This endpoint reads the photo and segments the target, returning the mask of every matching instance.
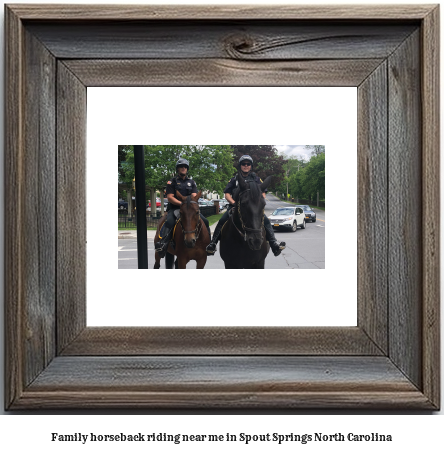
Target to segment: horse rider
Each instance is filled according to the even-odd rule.
[[[262,181],[252,170],[253,168],[253,159],[248,155],[243,155],[239,160],[238,172],[228,183],[224,191],[226,200],[230,203],[230,208],[236,205],[232,195],[235,189],[238,185],[238,177],[239,173],[247,182],[255,182],[261,185]],[[285,249],[287,243],[283,242],[278,243],[276,239],[270,222],[266,215],[264,215],[264,225],[266,233],[266,239],[269,243],[274,255],[277,256]],[[216,246],[219,240],[222,228],[229,217],[229,208],[227,210],[218,222],[211,241],[206,250],[208,255],[213,255],[217,250]],[[265,199],[265,194],[267,190],[265,190],[262,195]]]
[[[163,229],[163,237],[155,245],[155,249],[161,259],[165,256],[168,246],[170,240],[173,232],[173,228],[176,222],[175,210],[180,208],[181,202],[176,197],[176,190],[184,196],[197,196],[197,187],[195,181],[187,176],[189,169],[189,162],[185,159],[180,158],[176,164],[176,176],[172,178],[172,180],[167,182],[166,191],[167,198],[169,203],[167,209],[167,217]],[[210,234],[209,224],[208,220],[201,214],[200,215]]]

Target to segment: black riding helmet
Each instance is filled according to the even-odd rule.
[[[241,163],[245,161],[249,161],[251,163],[251,167],[250,172],[252,172],[253,168],[253,160],[251,156],[247,155],[244,155],[240,157],[239,161],[238,170],[241,171]]]
[[[189,162],[185,159],[182,158],[178,160],[176,164],[176,170],[177,172],[177,168],[182,165],[183,166],[184,164],[187,168],[187,172],[189,169]]]

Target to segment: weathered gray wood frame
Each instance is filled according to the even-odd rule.
[[[264,407],[287,408],[417,408],[435,410],[440,406],[439,375],[439,10],[437,5],[316,7],[187,7],[52,5],[6,5],[6,292],[6,409],[112,407],[229,408]],[[104,328],[86,327],[85,190],[86,86],[207,85],[358,86],[358,326],[347,328]]]

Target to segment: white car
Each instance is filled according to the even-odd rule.
[[[296,207],[281,207],[275,210],[269,217],[270,222],[274,230],[281,228],[291,229],[294,233],[298,227],[305,229],[306,224],[305,219],[305,215],[304,210],[300,207]]]

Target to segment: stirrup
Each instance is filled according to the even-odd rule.
[[[160,252],[164,250],[165,245],[159,241],[155,245],[155,250],[156,252]]]
[[[170,241],[167,241],[163,243],[161,242],[156,243],[155,248],[156,254],[157,252],[160,258],[164,258],[168,249],[168,246]]]
[[[214,255],[217,250],[216,246],[217,244],[213,242],[212,242],[206,247],[206,251],[208,255]]]
[[[156,251],[161,259],[165,257],[168,247],[168,243],[165,248],[156,249]]]
[[[270,245],[273,252],[275,256],[276,256],[280,255],[281,251],[285,249],[286,248],[286,244],[287,243],[283,242],[278,243],[277,241]]]

